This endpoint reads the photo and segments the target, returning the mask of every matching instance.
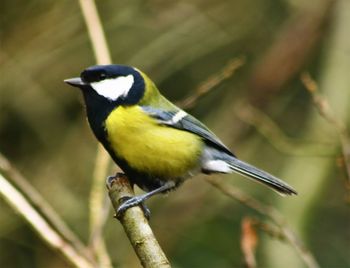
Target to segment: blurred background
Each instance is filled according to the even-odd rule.
[[[243,64],[233,74],[213,88],[192,107],[187,110],[207,124],[240,158],[274,174],[294,186],[299,192],[299,196],[283,198],[266,188],[252,183],[238,175],[222,176],[225,182],[241,189],[261,202],[272,205],[282,213],[291,227],[315,257],[321,267],[350,267],[349,249],[350,245],[349,176],[342,153],[344,146],[340,141],[337,128],[318,113],[311,96],[301,81],[300,76],[305,70],[316,80],[321,94],[331,107],[333,116],[347,127],[350,121],[350,36],[348,30],[350,23],[350,2],[346,0],[215,0],[189,0],[185,1],[143,0],[113,1],[96,1],[114,63],[134,65],[147,73],[170,100],[178,102],[193,94],[199,85],[211,77],[220,77],[231,60],[240,59]],[[79,92],[63,83],[64,79],[76,76],[85,68],[96,63],[87,31],[78,1],[30,0],[2,0],[0,4],[0,150],[57,211],[71,228],[87,244],[89,240],[89,201],[97,144],[87,124]],[[267,223],[267,217],[225,196],[199,176],[186,182],[178,191],[151,199],[148,204],[152,211],[151,225],[161,245],[174,267],[244,267],[244,257],[240,248],[242,220],[248,217]],[[71,267],[65,259],[45,244],[19,215],[0,197],[0,267]],[[306,267],[293,246],[257,229],[256,260],[258,267]],[[109,213],[103,233],[114,267],[141,267],[121,226]],[[112,166],[108,173],[113,173],[116,169]]]

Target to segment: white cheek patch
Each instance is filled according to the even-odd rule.
[[[113,101],[114,101],[121,97],[125,97],[127,96],[129,91],[132,87],[134,82],[134,78],[132,74],[127,76],[121,76],[116,78],[108,79],[103,80],[98,82],[94,82],[90,84],[93,89],[100,95],[105,97]]]

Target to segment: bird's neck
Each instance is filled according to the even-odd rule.
[[[103,143],[105,138],[105,130],[104,123],[107,117],[113,109],[117,108],[117,104],[109,101],[104,98],[97,96],[96,95],[92,96],[88,94],[84,94],[84,96],[86,107],[86,111],[89,124],[94,134],[99,141]]]

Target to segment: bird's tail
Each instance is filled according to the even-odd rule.
[[[283,195],[288,195],[297,194],[297,192],[290,186],[288,184],[277,178],[268,173],[261,170],[255,167],[236,158],[231,157],[229,163],[227,163],[232,170],[265,185],[273,189],[279,193]]]

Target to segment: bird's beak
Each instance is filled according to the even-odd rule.
[[[76,87],[80,87],[88,84],[86,84],[86,83],[82,81],[80,77],[74,77],[76,78],[65,79],[64,82],[72,86]]]

